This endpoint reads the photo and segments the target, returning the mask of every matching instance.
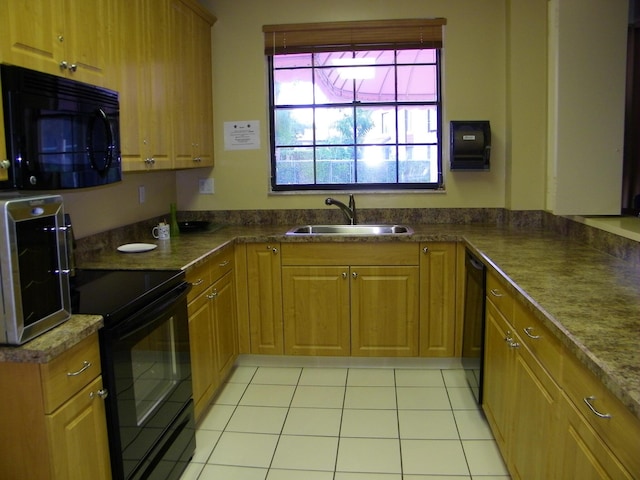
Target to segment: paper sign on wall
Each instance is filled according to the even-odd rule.
[[[246,121],[224,122],[224,146],[225,150],[241,150],[260,149],[260,122],[256,120],[252,121]]]

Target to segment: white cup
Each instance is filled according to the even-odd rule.
[[[154,238],[162,240],[166,240],[170,239],[170,225],[165,223],[161,223],[156,226],[154,226],[152,230],[152,234]]]

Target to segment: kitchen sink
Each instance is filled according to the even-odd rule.
[[[359,225],[306,225],[293,228],[287,232],[287,235],[409,235],[413,233],[413,229],[404,225]]]

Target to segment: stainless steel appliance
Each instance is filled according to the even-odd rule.
[[[102,314],[105,324],[99,333],[103,384],[110,394],[105,400],[113,480],[153,479],[178,480],[195,451],[195,429],[192,390],[186,294],[190,288],[181,271],[109,271],[77,269],[72,281],[72,312]]]
[[[483,377],[483,354],[485,311],[485,298],[486,270],[484,264],[467,249],[465,257],[465,265],[466,273],[462,354],[462,362],[468,382],[478,403],[482,403]]]
[[[119,102],[117,92],[67,79],[14,66],[1,65],[0,69],[4,110],[6,145],[9,162],[8,168],[9,180],[0,183],[1,188],[36,190],[70,189],[103,185],[121,180],[121,169],[119,131]]]
[[[60,195],[18,196],[14,195],[10,197],[0,197],[0,234],[2,238],[0,245],[0,344],[22,344],[67,320],[70,316],[69,274],[66,239],[66,229],[62,199]]]

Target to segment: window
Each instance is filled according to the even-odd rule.
[[[343,22],[320,24],[265,26],[265,48],[269,69],[271,146],[271,178],[273,191],[299,190],[408,189],[436,189],[442,186],[440,62],[442,19],[425,20],[362,22]]]

